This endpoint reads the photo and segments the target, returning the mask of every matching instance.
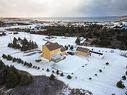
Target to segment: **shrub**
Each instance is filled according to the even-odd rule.
[[[10,43],[9,42],[8,47],[12,47],[13,45],[14,44]]]
[[[28,66],[30,69],[32,67],[32,63],[29,63]],[[40,67],[39,68],[40,70]]]
[[[57,69],[56,74],[59,75],[59,70],[58,71]]]
[[[52,69],[52,73],[56,73],[53,71]]]
[[[78,36],[75,42],[77,45],[80,45],[80,38]]]
[[[55,77],[52,73],[51,76],[48,78],[51,80],[55,80]]]
[[[62,74],[61,72],[60,76],[64,76],[63,72]]]
[[[51,70],[48,69],[45,71],[49,72]]]
[[[106,64],[107,65],[109,65],[108,61]]]
[[[24,62],[24,66],[25,66],[29,63],[26,62]]]
[[[122,76],[122,79],[125,80],[126,80],[126,76]]]
[[[37,66],[33,67],[36,69],[37,69]]]
[[[67,76],[68,79],[72,79],[72,76],[70,75]]]
[[[121,80],[117,82],[116,86],[119,88],[120,88],[124,89],[125,87],[125,86]]]
[[[12,61],[15,62],[18,60],[15,58],[14,57]]]
[[[22,61],[19,57],[17,60],[18,63],[21,63]]]
[[[22,40],[19,36],[18,39],[20,42]]]
[[[41,62],[41,59],[37,59],[39,60],[34,60],[37,62]]]
[[[100,74],[102,71],[100,68],[99,70]]]
[[[8,59],[9,61],[14,59],[13,58],[11,55],[8,55],[7,57],[7,61]]]
[[[97,74],[94,75],[97,76]]]
[[[73,50],[75,48],[72,46],[71,45],[70,50]]]
[[[25,61],[21,60],[21,64],[24,64],[24,62]]]
[[[32,68],[35,68],[35,66],[32,66]]]
[[[89,78],[89,80],[92,80],[92,78]]]
[[[4,53],[2,56],[5,60],[7,57]]]
[[[127,71],[125,73],[127,76]]]

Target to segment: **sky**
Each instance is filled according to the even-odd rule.
[[[127,0],[0,0],[0,16],[3,17],[62,17],[86,17],[103,16],[118,16],[127,15]]]

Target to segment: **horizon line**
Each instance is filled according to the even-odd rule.
[[[14,19],[19,18],[80,18],[84,17],[88,18],[86,17],[91,18],[96,17],[94,18],[98,17],[96,18],[101,17],[126,17],[127,15],[123,15],[121,16],[51,16],[53,17],[47,16],[34,16],[30,17],[26,16],[0,16],[0,20],[2,18],[10,18]]]

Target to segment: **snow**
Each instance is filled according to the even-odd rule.
[[[65,60],[63,60],[60,62],[55,64],[56,66],[55,67],[60,69],[58,70],[60,70],[66,73],[73,73],[74,72],[80,67],[86,63],[87,63],[87,60],[83,59],[85,58],[82,58],[75,56],[68,55]],[[73,68],[72,69],[72,67],[73,67]],[[71,69],[70,70],[70,68],[71,68]]]
[[[91,91],[94,95],[110,95],[113,93],[115,93],[117,95],[123,95],[126,90],[127,89],[120,89],[116,87],[116,82],[120,80],[123,75],[125,75],[126,68],[125,68],[127,65],[127,58],[124,57],[120,55],[122,53],[120,52],[125,52],[127,51],[123,51],[117,49],[113,49],[94,47],[87,47],[85,48],[93,49],[93,51],[95,51],[103,53],[102,57],[96,54],[92,54],[91,56],[87,57],[83,57],[75,55],[67,55],[65,59],[57,63],[51,62],[49,62],[45,60],[41,57],[41,53],[39,53],[35,51],[29,52],[31,53],[35,52],[35,54],[29,56],[25,56],[29,54],[29,53],[22,52],[19,50],[14,49],[10,48],[7,47],[8,43],[12,42],[12,41],[14,37],[18,38],[19,37],[23,38],[25,37],[29,40],[31,39],[37,43],[39,47],[37,50],[41,50],[42,46],[46,43],[45,39],[46,40],[53,42],[57,42],[62,45],[66,45],[70,44],[71,45],[75,45],[75,41],[77,37],[62,37],[56,36],[55,38],[51,39],[46,39],[47,36],[41,35],[30,34],[21,32],[20,33],[15,35],[13,34],[9,34],[8,32],[7,36],[4,36],[0,37],[0,58],[2,55],[3,54],[9,54],[14,57],[18,58],[22,58],[25,61],[30,62],[34,65],[40,67],[40,69],[39,70],[31,68],[25,67],[23,65],[15,63],[13,63],[10,61],[5,60],[1,58],[4,62],[7,65],[14,65],[17,69],[26,71],[35,76],[39,75],[43,75],[50,76],[52,72],[51,71],[57,69],[64,73],[66,75],[63,77],[56,75],[57,79],[61,80],[62,81],[66,84],[67,84],[72,88],[80,88]],[[72,76],[72,79],[70,80],[65,77],[68,75],[68,74]],[[38,60],[36,59],[42,59],[42,61],[38,63],[34,60]],[[109,62],[109,64],[110,65],[106,66],[105,62]],[[46,72],[47,67],[49,69],[50,69],[50,72]],[[99,69],[103,70],[102,71],[102,73],[99,72]],[[125,80],[124,82],[127,87],[127,83]],[[88,80],[91,76],[92,80]],[[112,49],[114,52],[115,53],[111,53]],[[94,75],[97,74],[97,76]],[[43,68],[44,70],[41,69]]]
[[[126,63],[127,59],[123,57],[119,56],[120,57],[118,60],[118,55],[116,54],[117,55],[111,54],[105,54],[105,58],[101,60],[94,58],[90,57],[89,60],[90,61],[83,64],[89,64],[83,68],[81,67],[75,71],[73,76],[76,76],[76,79],[72,80],[73,81],[67,80],[66,81],[71,87],[80,88],[86,89],[93,92],[94,94],[95,95],[111,95],[112,93],[116,93],[116,95],[123,95],[123,91],[120,89],[116,88],[116,86],[115,85],[118,80],[120,80],[122,75],[124,75],[125,69],[126,71],[125,66],[127,65]],[[104,64],[108,61],[110,64],[111,65],[107,66]],[[76,65],[74,66],[72,65],[71,69],[73,73],[73,68],[77,66]],[[102,69],[102,73],[99,72],[99,69]],[[91,76],[92,80],[88,80]],[[97,74],[97,76],[93,75],[96,74]]]

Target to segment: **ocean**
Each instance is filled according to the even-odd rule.
[[[32,18],[35,20],[48,21],[58,21],[71,22],[69,21],[74,22],[108,22],[115,21],[119,18],[116,16],[107,16],[105,17],[44,17]]]

